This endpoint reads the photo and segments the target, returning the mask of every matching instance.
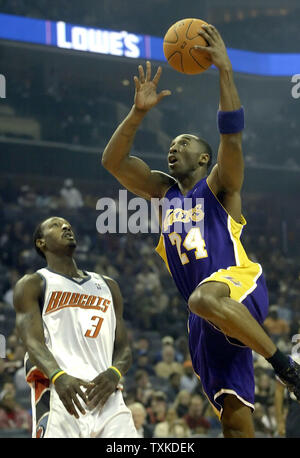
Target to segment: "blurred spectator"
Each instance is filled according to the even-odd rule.
[[[25,378],[24,373],[24,367],[22,363],[22,366],[16,369],[13,379],[14,385],[16,389],[17,397],[19,393],[22,393],[22,395],[28,395],[28,400],[29,400],[31,396],[31,392],[30,387]]]
[[[165,421],[167,413],[167,402],[165,393],[161,391],[156,391],[151,395],[150,400],[150,404],[148,408],[147,409],[147,419],[150,424],[154,425],[160,422],[161,422]]]
[[[83,207],[84,204],[81,192],[74,186],[73,181],[73,180],[69,178],[64,181],[64,187],[60,190],[60,194],[64,200],[65,206],[68,208],[73,209],[77,209]]]
[[[16,349],[19,343],[19,340],[16,334],[13,332],[7,337],[6,342],[6,355],[7,357],[10,361],[14,359],[15,355]]]
[[[183,364],[183,374],[181,378],[180,387],[182,390],[186,390],[191,393],[192,393],[199,383],[199,380],[195,374],[193,368],[191,360],[185,360]]]
[[[149,269],[146,264],[143,263],[143,265],[140,273],[138,273],[136,280],[141,289],[143,290],[144,294],[148,292],[153,292],[154,289],[161,288],[161,286],[158,272],[156,272],[153,270],[149,270]]]
[[[153,427],[152,427],[146,423],[146,419],[147,413],[145,408],[142,403],[136,402],[132,404],[129,404],[128,407],[132,413],[133,419],[138,435],[138,437],[143,438],[152,438],[153,436]]]
[[[284,296],[279,296],[277,302],[277,310],[278,318],[283,320],[290,324],[292,319],[292,312],[288,305]]]
[[[267,330],[272,338],[277,342],[278,338],[283,335],[287,335],[289,333],[290,329],[289,325],[286,320],[283,319],[278,317],[277,306],[273,306],[269,308],[269,313],[267,317],[264,322],[264,325]]]
[[[176,411],[173,407],[169,407],[164,420],[157,423],[154,429],[153,437],[158,438],[169,437],[170,432],[173,424],[176,419],[177,419],[177,415]]]
[[[141,350],[136,354],[135,361],[135,362],[130,370],[130,373],[134,371],[136,371],[140,369],[145,370],[150,375],[155,375],[155,372],[152,365],[150,360],[149,359],[149,355],[147,351],[145,350]]]
[[[183,369],[182,364],[179,363],[175,361],[175,350],[173,346],[171,345],[164,345],[163,349],[162,350],[162,361],[158,362],[155,366],[155,372],[157,376],[164,378],[169,378],[170,374],[176,372],[181,375],[183,374]]]
[[[273,425],[271,425],[265,409],[261,404],[257,402],[254,406],[255,409],[253,414],[253,418],[255,433],[256,437],[272,437],[273,433]]]
[[[271,378],[268,373],[264,372],[263,372],[256,378],[255,395],[255,402],[261,404],[267,408],[271,406],[273,404],[274,390],[274,382]]]
[[[145,337],[140,337],[134,342],[133,343],[132,348],[134,356],[139,354],[140,351],[143,351],[148,352],[149,350],[150,345],[149,340]]]
[[[174,401],[173,405],[176,410],[178,418],[184,417],[188,412],[191,396],[190,392],[187,390],[181,390],[177,395]]]
[[[174,347],[175,355],[175,361],[180,362],[182,362],[182,356],[180,352],[176,350],[175,346],[174,345],[174,338],[171,336],[167,336],[169,335],[165,336],[161,339],[161,349],[157,352],[155,356],[154,363],[158,363],[158,362],[162,361],[162,354],[164,346],[169,345],[173,346]]]
[[[134,385],[132,389],[134,390],[134,397],[135,401],[143,403],[146,406],[151,395],[153,390],[147,371],[140,369],[138,370],[137,370],[134,376]]]
[[[191,432],[185,420],[181,418],[182,419],[177,419],[173,421],[170,427],[168,437],[173,438],[179,439],[188,438],[191,436]]]
[[[196,394],[191,397],[191,398],[187,414],[183,417],[187,424],[193,434],[205,434],[209,430],[211,426],[209,420],[203,416],[203,411],[204,405],[202,397]]]
[[[168,403],[172,403],[178,394],[180,390],[181,375],[177,372],[175,372],[170,374],[167,387],[165,391],[167,398]]]
[[[179,333],[179,337],[177,338],[175,343],[176,355],[176,359],[177,361],[182,363],[186,360],[190,358],[188,339],[187,335],[183,335]],[[180,316],[181,315],[178,310],[178,315]]]
[[[30,431],[31,429],[31,419],[30,414],[19,405],[16,401],[15,397],[16,391],[13,383],[6,382],[3,387],[0,393],[0,429],[16,429],[14,428],[23,429]]]
[[[13,289],[20,277],[20,275],[17,269],[12,269],[9,273],[9,280],[10,286],[8,290],[3,294],[3,299],[5,303],[10,305],[13,310]]]
[[[27,208],[31,208],[36,206],[37,198],[36,194],[33,189],[29,186],[24,184],[21,188],[21,192],[19,197],[18,199],[18,203],[21,207],[25,209]]]

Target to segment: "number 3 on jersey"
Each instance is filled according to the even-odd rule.
[[[102,317],[96,316],[94,316],[90,319],[97,322],[96,323],[92,325],[94,329],[88,329],[85,334],[85,337],[94,338],[96,338],[97,337],[99,333],[104,319]],[[99,321],[96,321],[97,320]]]
[[[187,251],[195,250],[195,258],[198,259],[204,258],[208,256],[207,252],[205,248],[205,242],[202,237],[201,232],[199,227],[192,227],[186,236],[183,243],[182,242],[181,235],[175,232],[170,233],[169,236],[172,245],[176,245],[177,250],[182,264],[184,265],[190,262],[189,261],[187,254],[181,252],[181,243]]]

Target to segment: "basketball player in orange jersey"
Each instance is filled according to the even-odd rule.
[[[157,87],[162,71],[160,67],[152,80],[150,62],[146,62],[146,71],[139,65],[139,77],[134,76],[135,86],[134,105],[128,115],[115,131],[103,153],[102,164],[130,191],[147,199],[164,198],[161,219],[162,233],[157,250],[166,263],[179,291],[188,305],[189,346],[194,370],[201,380],[204,391],[221,421],[224,437],[255,437],[251,413],[254,408],[254,382],[252,350],[264,356],[281,379],[300,401],[300,375],[299,366],[279,351],[261,326],[267,314],[268,306],[268,295],[261,266],[249,259],[239,239],[246,220],[242,217],[241,194],[244,172],[242,149],[242,132],[244,125],[244,113],[234,81],[232,67],[222,38],[214,26],[204,26],[199,32],[208,43],[207,47],[197,47],[208,52],[219,72],[220,86],[220,101],[218,115],[218,126],[220,137],[217,163],[208,174],[211,157],[211,148],[202,138],[188,134],[181,134],[172,140],[168,154],[169,174],[151,170],[142,160],[129,154],[138,127],[149,110],[171,93],[167,89],[157,94]],[[181,221],[181,233],[174,226]],[[188,199],[191,203],[188,210],[185,204]],[[166,202],[171,202],[171,208],[167,207]]]
[[[137,437],[131,413],[124,403],[119,383],[120,378],[128,371],[131,363],[131,353],[123,320],[123,303],[118,284],[110,278],[78,269],[73,257],[76,246],[76,238],[69,223],[61,217],[52,217],[39,224],[34,235],[34,241],[37,252],[47,260],[47,266],[30,275],[26,275],[16,283],[14,294],[14,305],[16,312],[16,326],[28,352],[25,362],[27,379],[32,388],[33,437],[62,438],[91,437],[108,438]]]

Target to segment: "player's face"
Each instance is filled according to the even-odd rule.
[[[196,137],[188,134],[184,134],[178,136],[171,142],[168,154],[168,164],[169,172],[173,177],[178,178],[187,176],[199,167],[199,158],[201,154],[199,150],[199,144]]]
[[[77,244],[76,240],[75,235],[69,222],[62,218],[57,217],[53,217],[45,221],[42,226],[43,236],[48,251],[53,252],[63,252],[66,250],[75,249]]]

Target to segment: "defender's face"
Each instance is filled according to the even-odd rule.
[[[170,175],[174,176],[175,178],[187,175],[199,167],[199,157],[201,153],[199,150],[199,144],[196,137],[192,135],[186,134],[182,134],[173,139],[170,146],[168,154],[168,167]]]
[[[57,217],[53,217],[45,221],[42,226],[43,235],[43,239],[48,250],[48,251],[52,252],[63,251],[71,248],[75,249],[77,244],[75,236],[71,226],[69,222],[62,218]]]

